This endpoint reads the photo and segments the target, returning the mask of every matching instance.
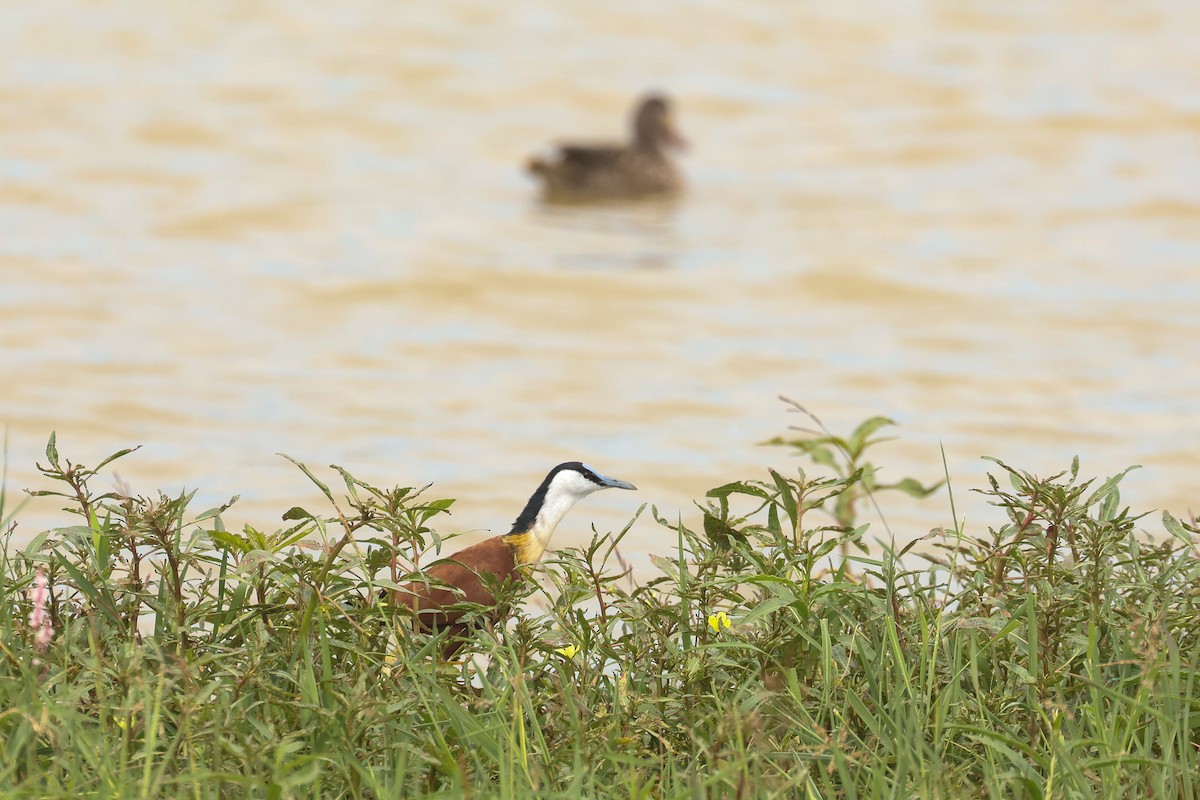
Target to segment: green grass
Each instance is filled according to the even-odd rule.
[[[541,568],[540,611],[521,605],[501,628],[480,627],[467,650],[487,657],[459,663],[439,661],[437,642],[411,632],[404,614],[375,602],[378,591],[411,576],[450,503],[413,488],[377,489],[336,468],[337,493],[305,466],[326,510],[289,509],[279,532],[225,531],[220,508],[195,514],[184,497],[96,495],[88,484],[98,472],[59,458],[52,438],[43,470],[62,489],[64,524],[20,548],[6,541],[0,567],[0,795],[7,797],[540,797],[545,798],[882,797],[1200,798],[1200,541],[1195,524],[1166,515],[1156,541],[1139,532],[1114,479],[1084,481],[1077,468],[1043,479],[998,463],[986,500],[1005,509],[1010,522],[977,538],[953,527],[908,552],[858,549],[866,529],[855,526],[855,502],[891,488],[924,495],[919,483],[877,485],[863,456],[881,422],[869,421],[849,438],[811,436],[779,441],[827,468],[847,444],[853,466],[820,475],[775,473],[714,488],[699,505],[696,524],[648,512],[673,546],[654,560],[663,576],[638,583],[623,573],[619,532],[557,556]],[[32,644],[29,589],[39,566],[51,578],[54,639],[44,654]]]

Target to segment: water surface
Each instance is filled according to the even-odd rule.
[[[1044,474],[1064,469],[1078,453],[1088,474],[1144,465],[1127,483],[1135,508],[1194,508],[1200,435],[1197,303],[1200,298],[1200,6],[1181,0],[1146,3],[930,2],[685,4],[680,2],[395,4],[379,2],[173,3],[8,2],[0,11],[0,414],[9,434],[9,490],[47,486],[33,468],[52,429],[64,455],[90,464],[122,446],[144,445],[115,470],[138,493],[198,487],[197,509],[242,494],[228,522],[271,528],[289,505],[319,506],[317,493],[277,451],[319,466],[337,462],[374,483],[436,484],[432,492],[461,498],[451,528],[503,530],[550,465],[575,458],[639,485],[640,493],[601,493],[567,519],[560,543],[581,542],[590,523],[615,528],[644,500],[672,515],[710,486],[794,465],[787,453],[755,446],[795,422],[775,396],[794,397],[839,432],[876,413],[898,420],[900,439],[877,453],[889,477],[940,478],[943,446],[960,510],[975,533],[998,517],[967,489],[985,485],[985,453]],[[542,206],[519,164],[560,136],[620,137],[631,100],[648,87],[670,91],[692,148],[683,161],[691,189],[679,202],[593,208]],[[925,502],[882,501],[902,540],[950,522],[945,494]],[[23,512],[19,537],[63,520],[43,501]],[[655,526],[638,523],[630,548],[669,547]]]

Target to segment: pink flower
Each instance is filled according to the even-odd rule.
[[[46,609],[50,594],[48,580],[43,570],[39,568],[30,590],[30,597],[33,607],[28,620],[30,629],[36,632],[34,636],[34,645],[39,652],[45,652],[55,632]]]

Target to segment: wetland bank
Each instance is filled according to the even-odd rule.
[[[687,518],[640,509],[664,534],[655,577],[631,577],[620,550],[629,525],[548,557],[528,583],[512,586],[512,611],[502,624],[476,625],[464,646],[475,657],[446,661],[437,636],[413,632],[408,614],[374,599],[420,572],[453,504],[420,487],[376,487],[341,468],[296,467],[312,483],[311,504],[282,511],[286,527],[225,530],[222,507],[197,512],[187,496],[132,497],[92,489],[97,472],[58,455],[53,439],[41,466],[64,505],[64,525],[5,550],[2,581],[4,651],[0,666],[3,795],[17,797],[579,797],[1195,797],[1200,764],[1200,533],[1195,520],[1133,515],[1120,491],[1123,475],[1087,480],[1076,462],[1061,474],[1041,478],[995,461],[983,500],[1003,510],[1008,522],[983,534],[956,528],[956,510],[972,503],[951,499],[947,527],[915,548],[859,550],[869,532],[857,516],[871,494],[886,507],[889,493],[929,491],[914,481],[881,486],[873,462],[883,420],[871,420],[844,438],[787,435],[788,446],[807,457],[800,468],[733,481],[710,489]]]

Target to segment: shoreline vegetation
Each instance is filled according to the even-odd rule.
[[[503,588],[512,611],[503,626],[477,625],[460,661],[442,661],[437,638],[413,633],[403,610],[379,603],[379,593],[420,575],[445,548],[437,526],[453,502],[418,487],[377,488],[336,466],[325,477],[295,461],[319,493],[322,511],[288,508],[278,531],[225,530],[221,515],[235,502],[197,513],[189,495],[142,497],[94,492],[92,480],[127,449],[89,469],[59,456],[53,435],[41,468],[64,505],[64,522],[17,549],[11,536],[19,516],[1,490],[0,797],[391,798],[399,797],[874,798],[1200,797],[1200,527],[1164,512],[1153,537],[1137,529],[1143,518],[1122,504],[1119,476],[1087,480],[1076,460],[1061,474],[1040,478],[995,460],[984,500],[1005,510],[1008,523],[982,534],[960,529],[950,485],[948,527],[901,548],[865,547],[861,508],[899,490],[920,497],[942,489],[910,479],[881,486],[869,458],[889,420],[874,417],[846,437],[794,430],[768,444],[793,448],[804,467],[716,486],[688,516],[671,519],[644,509],[674,545],[652,559],[661,575],[634,581],[619,553],[625,530],[596,535],[586,548],[560,550],[536,569],[538,580]]]

